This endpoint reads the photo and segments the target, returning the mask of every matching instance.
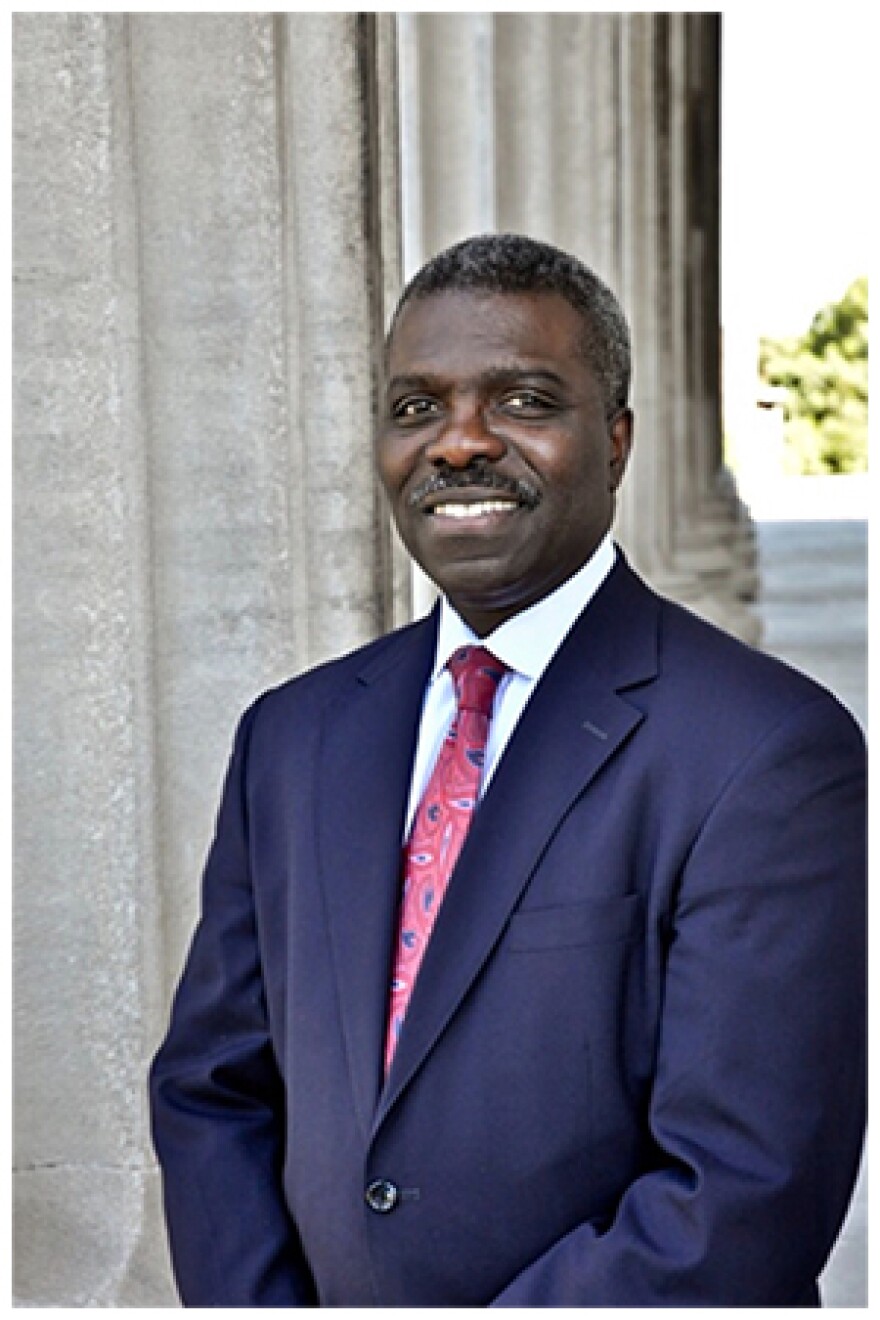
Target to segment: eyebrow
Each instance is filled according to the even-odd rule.
[[[476,383],[483,386],[497,387],[525,380],[536,383],[541,382],[562,390],[567,386],[565,380],[555,372],[546,368],[530,367],[524,364],[501,366],[487,369],[476,378]],[[387,383],[386,392],[390,393],[404,390],[431,389],[444,380],[442,376],[426,373],[422,374],[399,375],[391,378]]]

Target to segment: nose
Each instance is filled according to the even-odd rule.
[[[425,449],[425,457],[434,464],[462,469],[478,458],[496,461],[502,458],[508,450],[504,440],[487,426],[483,411],[476,403],[453,411],[439,430],[435,432]]]

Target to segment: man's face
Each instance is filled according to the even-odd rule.
[[[377,465],[404,545],[479,636],[551,592],[587,561],[611,524],[614,493],[623,474],[631,441],[631,414],[625,410],[609,423],[597,381],[582,352],[583,322],[574,307],[556,293],[508,294],[450,291],[415,299],[403,309],[390,344],[384,415],[377,443]]]

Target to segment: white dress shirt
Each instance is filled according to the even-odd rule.
[[[445,598],[441,599],[439,627],[434,663],[423,705],[411,780],[405,832],[408,838],[413,819],[456,708],[453,680],[446,666],[449,657],[463,645],[484,646],[509,667],[496,692],[480,791],[482,796],[534,688],[566,636],[615,563],[616,553],[610,534],[606,536],[586,564],[548,596],[507,620],[485,638],[478,638]]]

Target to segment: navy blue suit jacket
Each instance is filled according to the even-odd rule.
[[[539,682],[477,812],[429,945],[388,1081],[380,1069],[404,811],[421,701],[434,650],[436,619],[417,623],[263,696],[241,720],[204,881],[203,909],[165,1042],[151,1070],[154,1122],[176,1278],[187,1305],[572,1306],[809,1305],[851,1193],[860,1151],[864,1098],[864,745],[854,721],[823,688],[656,597],[620,559]],[[393,1183],[398,1201],[387,1214],[369,1208],[364,1189],[377,1178]]]

